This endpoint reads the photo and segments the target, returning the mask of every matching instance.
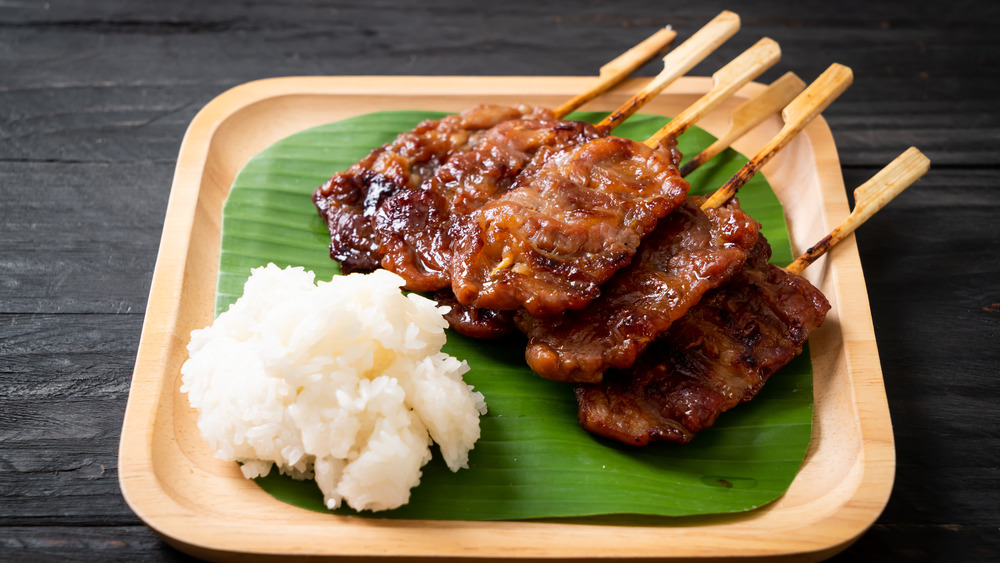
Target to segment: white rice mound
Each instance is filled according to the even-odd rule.
[[[479,417],[487,412],[484,397],[462,381],[468,365],[440,351],[446,340],[443,308],[417,294],[403,295],[401,277],[384,270],[336,277],[330,282],[314,283],[314,274],[301,268],[281,269],[272,264],[254,270],[246,283],[243,297],[209,327],[192,332],[188,359],[182,367],[182,389],[198,413],[198,428],[219,459],[242,462],[242,472],[248,479],[268,474],[274,464],[281,472],[298,479],[315,478],[328,508],[336,508],[344,501],[355,510],[387,510],[408,503],[411,488],[420,483],[421,467],[431,459],[430,444],[435,441],[452,472],[467,466],[469,453],[480,435]]]

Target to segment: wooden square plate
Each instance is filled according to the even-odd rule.
[[[136,514],[169,543],[190,554],[210,560],[261,559],[376,557],[415,559],[672,559],[729,558],[819,560],[844,549],[873,523],[886,504],[892,486],[895,461],[892,432],[862,270],[853,237],[846,240],[806,272],[833,305],[824,325],[811,338],[815,402],[813,436],[802,468],[785,495],[762,509],[734,515],[675,518],[512,522],[407,521],[338,516],[305,510],[279,502],[242,476],[236,464],[214,459],[196,428],[196,415],[180,392],[180,370],[191,331],[211,323],[218,263],[222,206],[235,175],[251,157],[279,139],[307,128],[378,110],[409,109],[459,111],[479,103],[557,105],[585,87],[591,79],[540,77],[306,77],[263,80],[236,87],[210,102],[193,120],[180,149],[123,426],[119,457],[119,480],[125,498]],[[826,123],[820,117],[762,170],[785,207],[793,250],[799,253],[847,217],[849,210],[834,141]],[[711,87],[709,78],[682,78],[642,109],[646,114],[675,115]],[[698,124],[717,136],[727,129],[730,110],[764,88],[752,83]],[[774,116],[734,145],[742,154],[755,154],[780,127],[780,119]],[[634,78],[583,109],[610,110],[626,100],[644,82]]]

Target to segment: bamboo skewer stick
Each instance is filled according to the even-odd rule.
[[[578,94],[554,110],[556,119],[560,119],[619,83],[653,58],[665,52],[675,40],[677,33],[669,26],[660,30],[608,63],[601,67],[598,80],[586,91]]]
[[[738,31],[740,26],[739,15],[729,11],[723,11],[707,24],[663,58],[664,69],[638,92],[617,110],[602,120],[597,126],[612,128],[631,115],[648,100],[656,95],[678,78],[684,75]]]
[[[692,158],[680,168],[681,176],[686,176],[716,156],[745,134],[769,117],[779,112],[806,88],[805,83],[792,72],[788,72],[770,85],[757,96],[745,102],[733,110],[728,131],[700,153]]]
[[[800,274],[808,266],[855,230],[889,202],[927,172],[930,166],[930,160],[915,147],[911,147],[854,191],[855,208],[845,220],[815,245],[808,249],[785,269],[794,274]]]
[[[765,37],[713,74],[713,86],[705,95],[674,118],[644,142],[648,147],[655,148],[664,138],[677,137],[743,86],[772,66],[780,59],[781,54],[779,45],[769,38]]]
[[[853,80],[851,68],[834,63],[788,105],[781,113],[785,123],[781,131],[736,174],[703,203],[702,209],[710,209],[720,206],[733,196],[748,180],[817,116],[848,88]]]

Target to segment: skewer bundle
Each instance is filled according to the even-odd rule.
[[[830,304],[798,272],[846,233],[836,233],[786,271],[766,264],[771,252],[757,222],[739,209],[735,192],[851,84],[851,70],[835,63],[808,88],[790,72],[734,111],[729,132],[681,168],[675,138],[780,59],[779,46],[766,37],[714,74],[711,90],[642,143],[610,136],[614,128],[736,32],[740,19],[725,11],[664,58],[664,70],[624,104],[595,125],[561,119],[611,86],[672,42],[674,33],[665,29],[603,68],[597,85],[554,110],[528,107],[502,108],[483,106],[416,127],[331,179],[313,197],[331,232],[331,254],[346,271],[382,266],[405,277],[408,289],[434,292],[440,303],[453,306],[448,319],[459,332],[478,337],[496,337],[516,324],[529,338],[526,356],[530,367],[545,378],[576,382],[581,425],[593,432],[638,445],[657,440],[689,441],[697,431],[711,425],[719,413],[753,397],[767,378],[800,352],[810,332],[820,325]],[[688,198],[685,176],[779,109],[785,122],[782,130],[729,181],[708,198]],[[759,335],[752,342],[741,340],[747,334]]]

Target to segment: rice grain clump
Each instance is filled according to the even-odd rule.
[[[446,340],[444,310],[423,296],[402,294],[403,279],[385,270],[336,277],[330,282],[314,283],[314,274],[301,268],[280,269],[271,264],[253,271],[245,286],[243,297],[209,327],[192,332],[188,359],[182,367],[182,392],[187,392],[192,406],[198,410],[198,428],[219,459],[242,462],[242,472],[248,479],[268,474],[273,464],[282,472],[298,479],[314,478],[329,508],[337,508],[343,501],[356,510],[386,510],[404,505],[421,478],[421,467],[431,459],[430,444],[435,441],[452,472],[467,466],[469,452],[480,435],[479,416],[487,412],[483,396],[462,380],[468,364],[440,351]]]

